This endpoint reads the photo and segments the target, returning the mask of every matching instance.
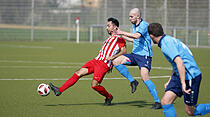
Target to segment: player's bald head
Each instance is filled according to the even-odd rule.
[[[139,17],[141,17],[140,13],[141,15],[140,10],[139,8],[134,8],[130,10],[130,13],[132,13]]]

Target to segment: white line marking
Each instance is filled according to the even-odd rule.
[[[19,48],[32,48],[45,49],[52,49],[54,47],[42,46],[34,46],[20,45],[13,45],[1,44],[0,46],[4,47],[8,47]]]
[[[81,65],[85,63],[76,63],[62,62],[50,62],[36,61],[31,61],[17,60],[0,60],[0,62],[9,63],[35,63],[48,64],[64,64],[77,65]]]
[[[35,79],[31,78],[26,79],[22,78],[16,78],[12,79],[8,78],[9,79],[5,78],[4,79],[0,79],[0,81],[12,81],[19,80],[17,81],[21,80],[25,81],[26,80],[30,80],[34,81],[39,80],[66,80],[68,79],[60,78],[33,78]],[[157,79],[168,78],[171,76],[150,76],[150,79]],[[127,78],[118,77],[120,78],[103,78],[106,80],[123,80]],[[81,80],[92,80],[92,78],[80,78],[82,79],[78,79]],[[133,77],[136,79],[141,79],[141,77]]]

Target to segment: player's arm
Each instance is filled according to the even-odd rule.
[[[123,54],[126,54],[127,49],[126,51],[126,46],[123,47],[119,49],[121,50],[116,54],[107,58],[107,60],[113,60],[119,56]]]
[[[121,34],[121,38],[122,38],[128,41],[129,42],[133,42],[133,38],[130,38],[126,36],[122,35]]]
[[[141,35],[140,33],[131,33],[123,31],[122,32],[119,28],[116,30],[116,34],[128,37],[132,39],[138,39],[142,36]]]
[[[191,89],[186,90],[185,75],[185,68],[183,60],[182,61],[181,57],[177,56],[174,60],[175,64],[176,63],[179,74],[180,79],[182,86],[183,93],[184,92],[188,94],[190,93]]]

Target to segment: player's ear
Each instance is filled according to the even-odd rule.
[[[140,15],[137,15],[137,19],[140,19]]]
[[[152,40],[154,37],[154,35],[150,34],[149,35]]]

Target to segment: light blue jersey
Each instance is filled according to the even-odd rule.
[[[136,27],[133,23],[133,33],[140,33],[141,35],[142,36],[138,39],[134,39],[133,42],[133,48],[132,53],[135,54],[143,56],[147,56],[151,57],[153,56],[151,44],[151,39],[148,32],[148,26],[149,24],[141,19],[141,21]]]
[[[161,50],[166,58],[171,64],[177,76],[179,76],[178,70],[175,61],[174,63],[174,59],[178,56],[180,56],[184,63],[185,67],[185,76],[186,76],[185,80],[189,80],[193,79],[197,76],[201,74],[201,72],[198,67],[189,48],[183,43],[179,40],[167,35],[163,35],[159,42],[158,46],[162,49]]]

